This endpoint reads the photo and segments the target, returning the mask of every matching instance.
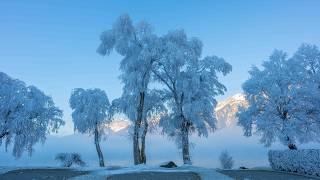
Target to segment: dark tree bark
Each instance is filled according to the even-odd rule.
[[[181,143],[182,153],[183,163],[186,164],[192,164],[191,161],[189,147],[189,131],[190,125],[184,115],[182,105],[183,107],[184,94],[182,93],[179,100],[178,96],[175,92],[174,94],[174,97],[176,105],[179,111],[180,117],[182,123],[181,124],[180,130],[181,136]]]
[[[104,167],[105,166],[104,161],[103,154],[100,147],[99,135],[98,126],[97,124],[94,132],[94,142],[96,147],[97,155],[98,153],[99,163],[100,167]]]
[[[184,123],[183,123],[181,128],[182,142],[182,147],[183,163],[186,164],[191,164],[191,161],[189,149],[189,126],[187,122],[185,120]]]
[[[140,129],[137,126],[139,125],[135,124],[133,139],[133,151],[134,161],[134,165],[136,165],[140,164],[140,155],[139,140],[139,134],[137,129]]]
[[[137,110],[137,118],[135,122],[134,128],[133,141],[133,149],[134,163],[135,165],[143,163],[141,161],[141,159],[140,155],[141,151],[139,145],[139,134],[141,126],[142,118],[143,114],[144,102],[145,94],[144,92],[140,92],[139,104]]]
[[[146,119],[144,121],[144,128],[143,133],[141,137],[141,142],[140,157],[140,162],[144,164],[146,164],[146,160],[145,145],[145,141],[148,130],[148,123]]]

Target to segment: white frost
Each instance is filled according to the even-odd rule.
[[[138,166],[127,167],[116,170],[110,170],[100,169],[92,172],[91,174],[72,178],[72,180],[80,180],[89,179],[100,180],[104,179],[109,176],[119,174],[133,173],[150,172],[164,172],[168,173],[173,172],[193,172],[199,175],[201,179],[202,180],[210,180],[215,179],[224,180],[228,180],[233,179],[215,171],[214,169],[211,169],[193,166],[186,165],[176,168],[168,169],[170,168],[162,168],[157,166],[137,165]]]
[[[268,156],[269,154],[269,161],[272,168],[272,169],[277,170],[291,172],[296,172],[301,174],[312,175],[320,176],[320,150],[318,149],[304,149],[300,150],[273,150],[269,151]]]

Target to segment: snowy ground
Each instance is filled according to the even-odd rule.
[[[140,165],[136,166],[122,168],[111,170],[99,170],[93,171],[86,175],[73,178],[73,180],[97,179],[103,179],[104,177],[108,177],[113,180],[120,180],[125,179],[129,180],[144,179],[169,179],[180,180],[207,180],[216,179],[227,180],[232,179],[224,175],[217,172],[213,169],[204,168],[192,166],[183,166],[176,168],[162,168],[155,166],[150,166]]]
[[[131,180],[146,179],[159,180],[163,179],[186,180],[206,180],[215,179],[228,180],[232,178],[224,175],[217,172],[213,169],[209,169],[205,168],[190,166],[180,166],[182,167],[167,169],[169,168],[162,168],[154,166],[149,166],[141,165],[143,166],[121,167],[112,167],[93,169],[87,169],[81,168],[77,169],[57,168],[30,168],[26,169],[22,168],[10,169],[10,168],[4,171],[4,168],[2,168],[4,174],[0,174],[0,179],[5,180],[16,180],[20,179],[29,180],[39,179],[56,180],[60,179],[81,180],[93,179],[94,180],[106,179],[115,180]]]
[[[191,166],[183,166],[176,168],[170,169],[153,166],[135,166],[131,167],[117,167],[95,168],[76,168],[78,169],[63,168],[1,168],[3,174],[0,173],[0,180],[18,180],[22,179],[27,180],[59,180],[63,179],[76,180],[139,180],[143,179],[146,180],[159,180],[163,179],[184,180],[209,180],[213,179],[226,180],[232,179],[243,180],[267,180],[271,179],[278,180],[297,180],[320,179],[320,178],[303,176],[297,174],[273,171],[266,169],[234,170],[217,170]]]
[[[26,177],[30,176],[35,173],[48,177],[54,178],[56,171],[48,171],[46,167],[51,167],[51,169],[58,169],[61,164],[53,159],[57,153],[64,152],[76,152],[81,154],[84,160],[91,169],[80,169],[80,172],[94,171],[99,170],[96,151],[93,142],[92,137],[77,134],[72,136],[57,137],[49,136],[47,141],[44,145],[36,144],[34,154],[29,158],[26,153],[19,159],[15,159],[11,154],[11,148],[7,153],[2,145],[0,147],[0,174],[10,170],[18,169],[18,171],[8,173],[0,177],[2,179],[9,176],[9,180],[14,179],[13,176],[18,177],[17,179],[21,179],[21,176]],[[206,138],[191,137],[191,141],[195,143],[191,150],[192,159],[194,165],[208,168],[207,170],[220,167],[218,158],[222,150],[228,150],[233,157],[235,162],[234,168],[239,168],[241,165],[250,168],[260,166],[269,166],[267,155],[268,149],[259,144],[256,137],[249,138],[243,137],[241,129],[226,129],[220,130]],[[128,167],[133,164],[132,160],[131,141],[126,134],[122,135],[118,134],[109,136],[106,140],[101,143],[105,157],[106,164],[117,165],[123,167]],[[151,134],[147,140],[147,156],[149,165],[157,165],[165,161],[174,161],[176,164],[181,165],[181,154],[174,143],[165,137]],[[170,176],[177,178],[186,176],[186,172],[171,172]],[[60,174],[66,172],[65,176],[70,178],[70,175],[79,175],[75,172],[61,169]],[[310,145],[298,146],[301,148],[320,148],[319,144]],[[143,176],[151,177],[154,172],[143,172]],[[164,178],[169,172],[157,172],[159,177],[163,174]],[[280,149],[286,147],[275,145],[270,149]],[[142,175],[137,172],[130,172],[134,174],[132,177],[139,177]],[[22,166],[29,169],[36,169],[36,171],[25,170],[21,170]],[[251,172],[260,176],[259,172]],[[207,171],[209,175],[210,178],[211,171]],[[120,175],[115,175],[121,180]],[[2,169],[1,166],[7,167]],[[203,171],[202,175],[206,174]],[[44,173],[50,173],[47,175]]]

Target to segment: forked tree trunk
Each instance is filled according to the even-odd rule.
[[[94,132],[94,142],[96,147],[97,155],[98,153],[99,163],[100,167],[104,167],[105,166],[104,163],[103,153],[102,153],[99,142],[100,142],[99,139],[99,135],[98,126],[97,124]]]
[[[183,163],[186,164],[192,164],[191,162],[189,148],[189,128],[187,122],[184,122],[181,128],[181,133],[182,147]]]
[[[145,142],[148,129],[148,124],[146,118],[144,121],[144,128],[143,133],[141,137],[141,142],[140,157],[140,162],[144,164],[146,164],[146,159],[145,146]]]
[[[134,128],[133,141],[133,149],[134,163],[135,165],[143,163],[141,161],[140,153],[139,140],[139,133],[141,125],[143,112],[144,104],[144,96],[145,96],[144,92],[140,92],[139,96],[140,96],[139,100],[139,104],[137,108],[137,118],[135,122]]]

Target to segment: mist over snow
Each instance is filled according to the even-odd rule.
[[[227,150],[234,159],[236,168],[240,166],[250,167],[265,166],[269,166],[267,155],[268,149],[286,149],[286,147],[278,143],[268,148],[259,143],[259,136],[247,137],[243,136],[243,130],[237,125],[237,119],[234,117],[237,112],[237,106],[241,104],[246,104],[242,94],[237,94],[219,102],[216,110],[218,115],[218,123],[219,129],[214,132],[209,134],[208,138],[200,138],[194,135],[190,139],[192,143],[191,154],[194,165],[216,168],[220,166],[219,161],[219,155],[223,150]],[[38,143],[34,148],[34,152],[30,158],[25,152],[20,159],[15,159],[11,154],[11,150],[12,146],[9,147],[8,152],[5,152],[5,147],[1,145],[0,152],[0,166],[59,166],[59,162],[53,160],[56,154],[62,152],[75,152],[80,153],[87,165],[98,167],[98,159],[94,145],[94,141],[92,136],[79,134],[77,133],[68,135],[54,134],[48,137],[44,145]],[[122,119],[117,121],[113,121],[109,126],[110,130],[106,139],[101,141],[101,147],[104,157],[106,165],[121,165],[128,166],[133,164],[132,155],[132,138],[128,136],[128,131],[129,122]],[[172,160],[182,165],[181,154],[173,141],[157,133],[147,135],[146,139],[147,147],[146,151],[148,164],[158,164],[162,162]],[[308,148],[320,148],[320,144],[314,143],[308,143],[310,144],[298,145],[299,149]]]
[[[0,9],[0,157],[0,174],[14,167],[38,167],[33,169],[45,169],[45,178],[49,177],[47,167],[71,167],[70,163],[78,159],[79,166],[86,164],[85,170],[102,170],[106,166],[120,166],[118,171],[129,170],[133,165],[137,169],[154,165],[177,164],[181,172],[195,165],[204,168],[222,168],[216,172],[223,173],[226,160],[234,162],[232,169],[238,171],[240,167],[270,167],[274,170],[285,170],[294,163],[305,173],[307,168],[313,169],[320,160],[320,26],[320,1],[247,1],[221,2],[215,1],[140,1],[77,1],[56,0],[52,1],[13,1],[1,2]],[[27,180],[25,170],[12,172]],[[296,150],[300,155],[293,154],[287,149]],[[219,157],[224,152],[228,152],[221,161]],[[292,168],[287,172],[300,172]],[[249,173],[262,169],[250,169]],[[274,176],[280,172],[270,171]],[[282,151],[287,155],[278,155]]]
[[[235,159],[235,167],[244,166],[249,167],[264,166],[268,166],[267,153],[269,149],[286,149],[286,147],[278,144],[274,145],[269,148],[265,148],[262,144],[259,144],[258,137],[254,136],[249,138],[243,136],[240,127],[230,127],[217,130],[215,133],[210,134],[208,138],[191,137],[191,142],[195,143],[191,149],[191,155],[195,166],[196,165],[215,168],[219,166],[219,154],[224,150],[228,150],[230,154]],[[90,166],[98,166],[98,159],[94,145],[93,138],[86,135],[76,134],[64,136],[49,136],[44,145],[38,144],[34,147],[35,151],[30,158],[25,152],[20,159],[15,159],[11,154],[10,147],[6,154],[4,146],[0,150],[0,166],[59,166],[59,162],[54,160],[55,154],[62,152],[77,152],[81,154],[85,162]],[[106,165],[132,165],[132,141],[126,133],[113,133],[108,136],[106,140],[101,142],[101,147],[105,157],[105,161]],[[146,151],[148,159],[147,164],[157,164],[166,161],[172,160],[182,165],[179,151],[174,143],[166,137],[159,135],[150,134],[147,138],[147,147]],[[320,144],[307,144],[298,146],[301,148],[320,148]]]

